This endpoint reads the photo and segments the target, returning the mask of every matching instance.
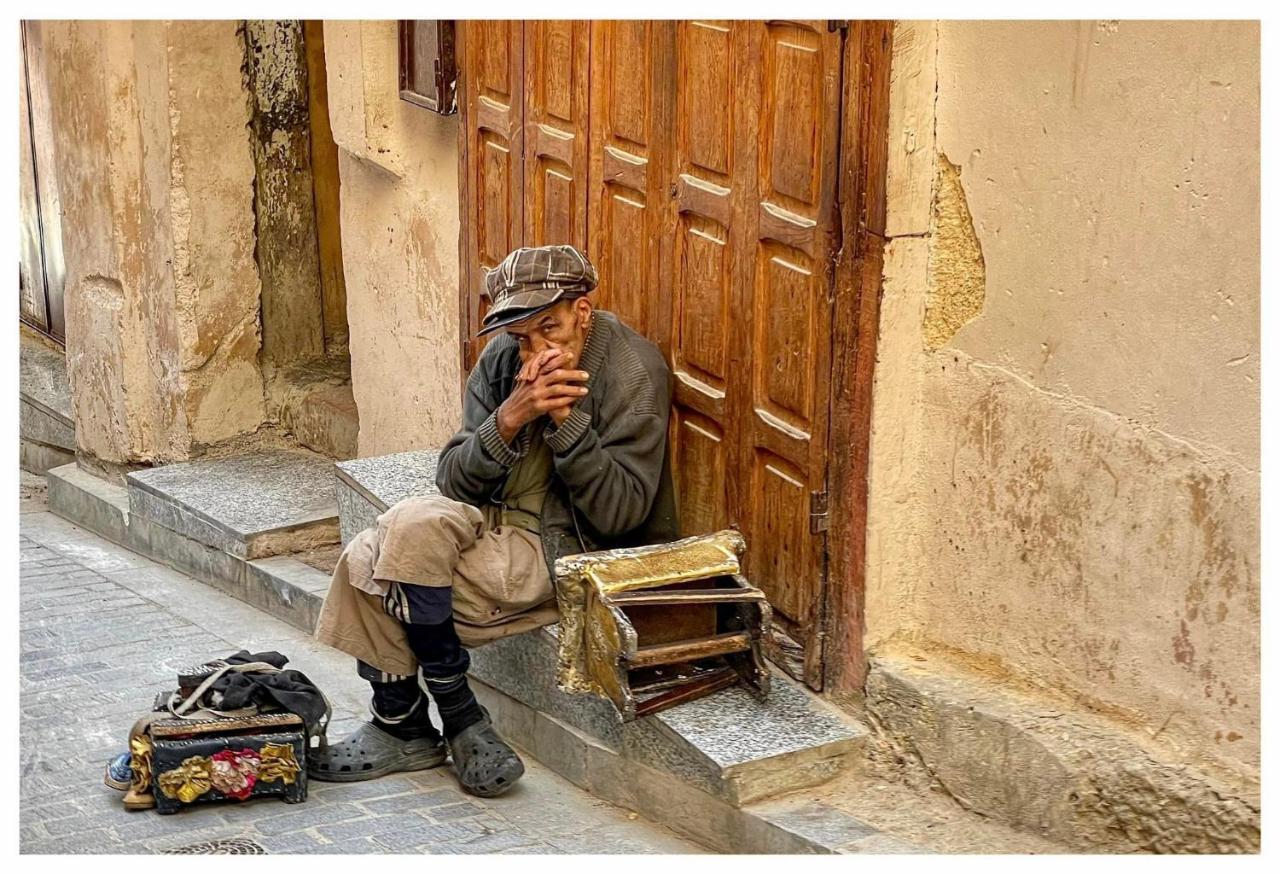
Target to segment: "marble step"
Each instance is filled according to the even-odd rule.
[[[338,507],[333,484],[333,461],[307,452],[271,450],[223,458],[172,464],[129,473],[126,477],[130,512],[206,546],[241,559],[254,559],[300,551],[339,540]]]

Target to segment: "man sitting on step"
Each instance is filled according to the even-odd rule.
[[[594,309],[587,295],[597,286],[596,269],[570,245],[516,249],[484,278],[490,305],[480,335],[502,332],[487,344],[466,384],[462,427],[440,454],[436,480],[441,495],[409,498],[394,505],[349,543],[339,560],[317,625],[318,639],[357,657],[359,674],[373,685],[372,718],[346,740],[315,755],[308,769],[316,780],[352,781],[440,765],[450,753],[461,785],[474,794],[493,797],[507,790],[524,771],[518,755],[499,737],[467,684],[468,648],[557,621],[553,581],[555,559],[566,554],[673,540],[679,532],[666,448],[672,376],[659,349],[608,312]],[[424,688],[435,701],[443,723],[443,739],[432,723]]]

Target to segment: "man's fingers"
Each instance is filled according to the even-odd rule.
[[[588,389],[584,386],[579,386],[567,383],[557,383],[559,384],[541,386],[538,390],[538,397],[541,399],[560,397],[578,398],[584,396],[588,393]]]
[[[548,356],[549,356],[552,350],[542,350],[535,355],[525,364],[520,373],[518,378],[529,383],[535,380]]]
[[[553,371],[563,363],[567,363],[569,356],[568,352],[562,349],[555,349],[553,350],[546,350],[542,353],[545,357],[540,362],[537,372],[539,375]]]
[[[572,406],[577,400],[577,396],[562,396],[548,399],[538,402],[537,407],[543,413]]]
[[[542,382],[549,385],[570,382],[586,382],[589,378],[590,374],[586,371],[565,369],[561,368],[545,374],[540,378]]]

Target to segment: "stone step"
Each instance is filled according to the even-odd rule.
[[[720,852],[740,854],[796,854],[927,853],[928,849],[893,836],[833,806],[802,792],[738,806],[688,779],[673,775],[668,769],[608,745],[566,721],[531,707],[481,681],[472,684],[503,735],[544,765],[602,800],[636,811],[652,822],[662,823]],[[660,714],[637,721],[633,726],[657,718]]]
[[[125,487],[102,480],[71,463],[51,470],[46,474],[49,507],[54,513],[127,548],[205,582],[303,630],[312,632],[331,576],[295,558],[284,555],[246,560],[195,540],[130,510],[130,496]]]
[[[760,703],[742,688],[733,688],[624,725],[609,702],[595,697],[562,693],[555,685],[557,639],[555,627],[500,640],[472,651],[473,673],[492,688],[531,709],[571,727],[620,756],[679,778],[733,807],[825,782],[860,758],[866,730],[775,670],[770,698]],[[424,450],[336,463],[343,542],[375,521],[377,515],[399,500],[412,495],[435,494],[436,451]],[[506,726],[512,737],[528,745],[537,744],[528,724],[517,720]],[[571,771],[581,759],[570,754],[547,763]]]
[[[623,723],[610,702],[593,696],[563,693],[554,683],[558,642],[554,627],[505,638],[472,651],[472,673],[495,690],[588,736],[591,740],[623,758],[669,774],[734,807],[826,782],[861,760],[867,730],[776,670],[772,672],[771,693],[763,702],[736,686],[629,723]],[[509,725],[514,737],[533,744],[523,723]],[[560,762],[568,770],[576,766],[571,755]]]
[[[435,484],[436,464],[439,453],[434,450],[419,450],[339,462],[335,463],[337,496],[340,519],[341,540],[344,545],[358,532],[374,524],[377,516],[403,498],[418,495],[439,494]]]
[[[33,473],[42,474],[49,469],[73,461],[76,445],[70,386],[68,381],[64,354],[49,342],[24,328],[20,335],[20,369],[19,396],[20,466]]]
[[[560,692],[554,685],[556,631],[554,627],[502,640],[472,651],[476,690],[506,738],[558,773],[601,798],[636,811],[722,851],[744,853],[806,853],[921,852],[844,813],[806,798],[788,799],[784,793],[819,785],[840,774],[853,772],[862,756],[866,729],[776,671],[770,697],[762,703],[740,689],[730,689],[623,725],[608,701]],[[288,555],[246,560],[204,544],[132,511],[127,489],[99,479],[69,463],[48,473],[50,507],[54,512],[139,553],[195,577],[307,631],[312,631],[330,575]],[[413,476],[408,487],[370,478],[349,489],[373,514],[401,497],[434,488],[430,460],[405,452]],[[354,467],[391,477],[390,464],[386,461]],[[352,476],[351,461],[341,475]]]
[[[299,451],[270,450],[224,458],[172,464],[129,473],[126,477],[130,512],[204,545],[242,559],[254,559],[304,550],[338,540],[338,507],[333,486],[332,460]]]

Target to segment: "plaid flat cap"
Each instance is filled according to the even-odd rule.
[[[531,248],[519,248],[510,253],[501,263],[486,273],[484,293],[491,304],[478,335],[485,335],[530,317],[565,299],[572,299],[587,294],[597,286],[598,280],[596,269],[581,251],[567,244]]]

